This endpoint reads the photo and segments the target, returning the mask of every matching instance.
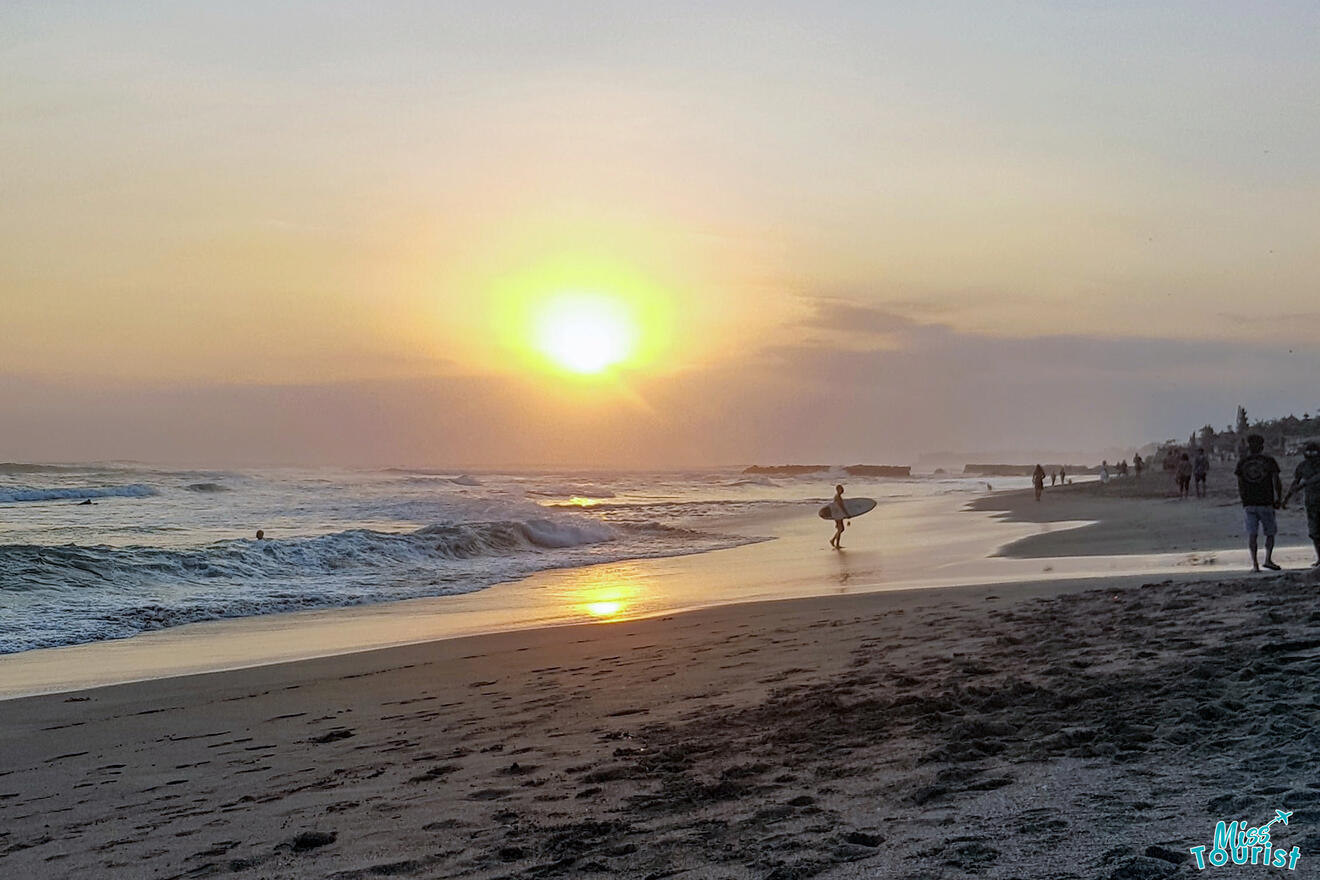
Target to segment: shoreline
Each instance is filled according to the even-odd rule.
[[[1002,547],[1018,540],[1087,532],[1073,522],[1002,521],[996,512],[969,512],[967,498],[948,496],[887,504],[853,524],[841,553],[825,549],[827,532],[811,517],[783,517],[741,524],[746,533],[774,534],[773,540],[703,553],[606,563],[579,568],[553,569],[465,594],[193,623],[120,639],[0,655],[0,700],[38,693],[54,693],[112,684],[294,661],[458,637],[616,619],[641,619],[699,608],[819,595],[1048,580],[1062,581],[1119,575],[1183,577],[1202,561],[1173,554],[1137,556],[1078,555],[1046,560],[998,555]],[[981,500],[990,504],[1016,503],[1011,490]],[[1096,510],[1079,511],[1095,518]]]

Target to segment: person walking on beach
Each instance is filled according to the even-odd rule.
[[[1059,477],[1060,485],[1066,485],[1066,472],[1064,467],[1060,465],[1059,472]]]
[[[1040,502],[1044,486],[1045,472],[1041,464],[1038,463],[1035,467],[1032,477],[1032,482],[1034,490],[1035,501]]]
[[[832,548],[841,550],[841,537],[845,529],[844,518],[847,512],[843,497],[844,489],[843,485],[836,485],[836,491],[830,506],[833,514],[836,528],[835,532],[829,543]]]
[[[1051,487],[1056,486],[1058,479],[1058,471],[1054,470],[1051,470],[1050,475],[1050,483]]]
[[[1277,571],[1281,568],[1271,559],[1278,527],[1275,512],[1282,499],[1282,488],[1279,465],[1273,457],[1264,453],[1264,436],[1252,433],[1247,439],[1248,453],[1240,459],[1235,469],[1244,516],[1253,572],[1260,572],[1261,566],[1258,562],[1258,530],[1263,530],[1266,535],[1264,568]]]
[[[1304,460],[1298,464],[1292,484],[1284,496],[1281,506],[1286,507],[1289,499],[1301,487],[1305,488],[1305,508],[1308,525],[1308,533],[1314,545],[1317,557],[1314,567],[1320,567],[1320,442],[1312,440],[1304,444]]]
[[[1140,479],[1144,466],[1144,462],[1139,453],[1135,453],[1133,461],[1133,466],[1136,478]]]
[[[1204,448],[1198,448],[1195,460],[1193,464],[1193,472],[1195,483],[1196,497],[1201,498],[1205,497],[1206,493],[1206,483],[1210,462]]]
[[[1107,460],[1103,461],[1099,471],[1099,476],[1101,484],[1108,484],[1110,476]]]
[[[1187,453],[1182,453],[1177,465],[1176,472],[1176,481],[1180,499],[1187,498],[1189,489],[1193,474],[1193,466]]]

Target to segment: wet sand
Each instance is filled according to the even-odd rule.
[[[971,509],[997,513],[1005,523],[1047,523],[1067,520],[1093,522],[1085,527],[1032,535],[1009,543],[999,553],[1014,558],[1157,553],[1204,553],[1245,547],[1242,512],[1232,462],[1215,463],[1208,477],[1206,498],[1179,498],[1171,477],[1162,472],[1113,480],[1106,485],[1090,482],[1046,489],[1039,504],[1029,492],[996,493],[973,501]],[[1305,511],[1300,500],[1278,513],[1278,546],[1306,547],[1311,558]],[[1285,490],[1290,480],[1296,460],[1283,460]]]
[[[1305,876],[1320,859],[1320,738],[1312,682],[1320,669],[1320,586],[1309,573],[1221,575],[1212,580],[1127,578],[880,592],[733,605],[647,619],[512,632],[0,703],[0,870],[8,877],[590,877],[792,878],[911,877],[1148,878],[1192,874],[1187,848],[1208,843],[1218,819],[1265,822],[1277,808],[1295,812],[1275,844],[1301,848],[1297,872],[1252,868],[1253,876]]]

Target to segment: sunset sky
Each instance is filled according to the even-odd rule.
[[[1299,3],[767,3],[4,3],[0,14],[0,459],[465,466],[671,466],[796,461],[906,463],[928,450],[1097,450],[1183,435],[1209,420],[1222,428],[1240,402],[1257,416],[1320,410],[1320,5]],[[579,373],[555,348],[586,349],[619,326],[628,344],[597,372]],[[589,320],[555,317],[566,300],[588,303]]]

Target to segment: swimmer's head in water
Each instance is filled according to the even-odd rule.
[[[264,530],[257,530],[256,535],[256,540],[264,540]]]

